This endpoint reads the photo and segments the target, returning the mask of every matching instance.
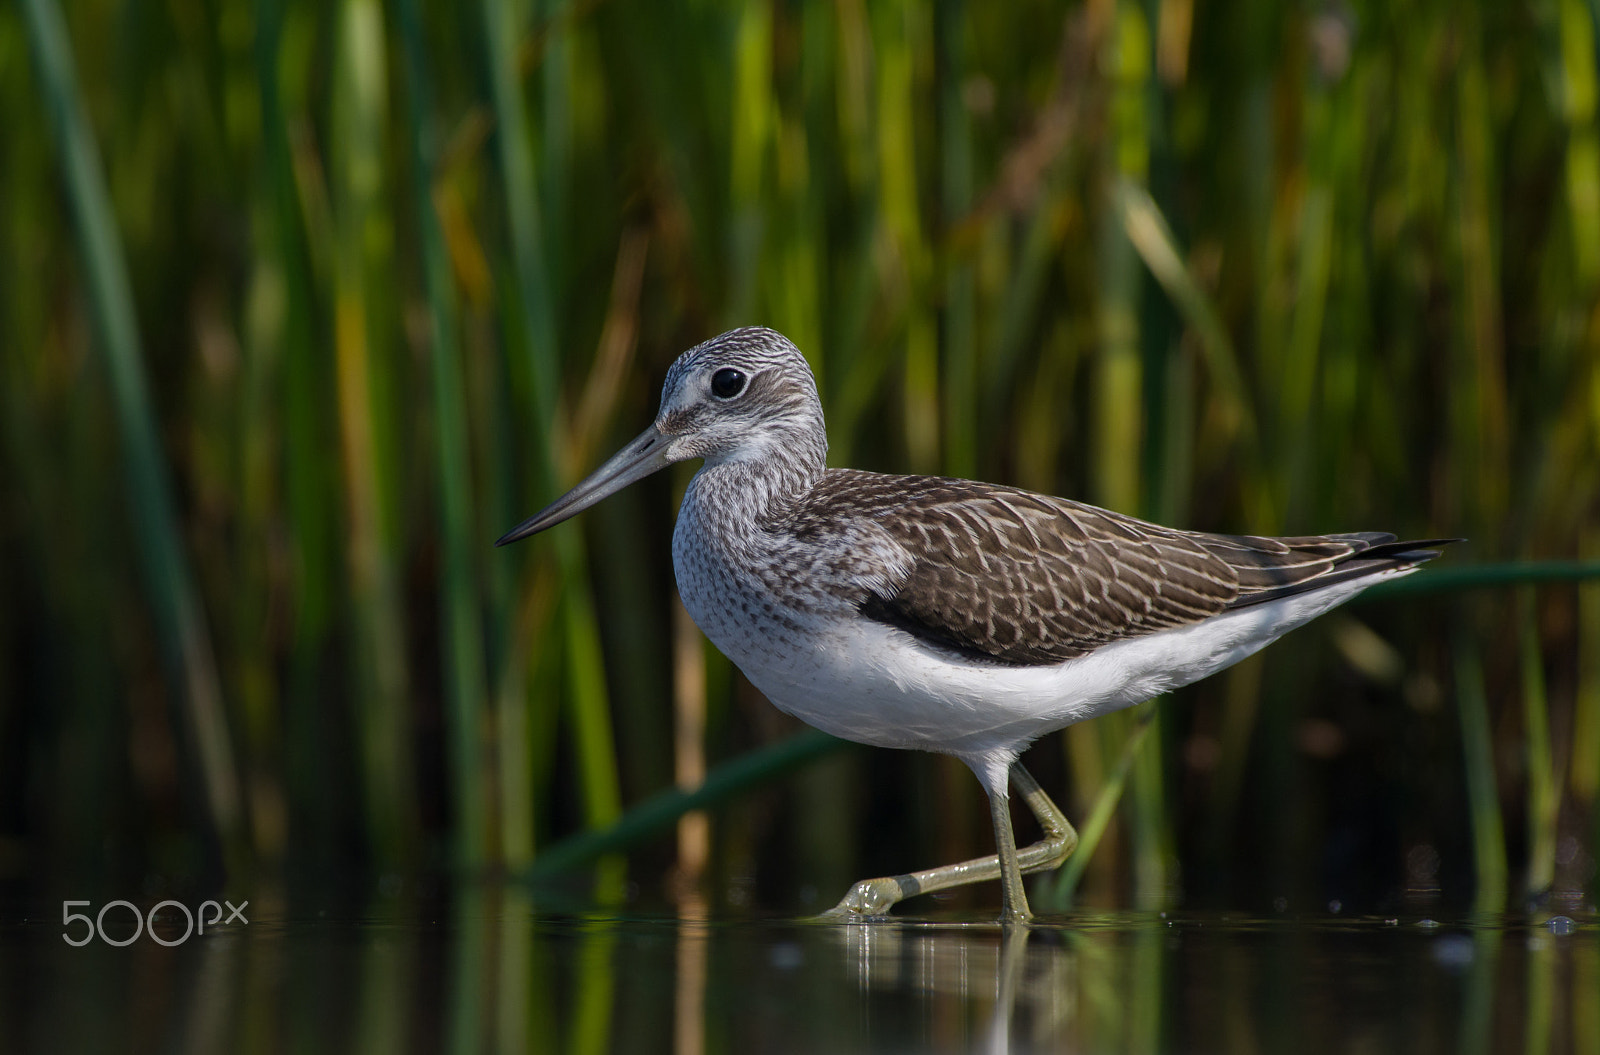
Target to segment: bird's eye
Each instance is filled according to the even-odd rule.
[[[747,380],[745,374],[734,368],[722,368],[715,373],[711,381],[711,391],[719,399],[731,399],[744,390]]]

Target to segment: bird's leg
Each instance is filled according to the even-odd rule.
[[[1009,794],[991,794],[989,798],[995,835],[1003,899],[1002,922],[1007,924],[1027,922],[1032,916],[1023,887],[1021,873],[1010,814]]]
[[[834,908],[823,914],[824,919],[847,919],[884,915],[897,902],[916,895],[999,878],[1007,888],[1004,920],[1017,923],[1029,917],[1019,876],[1057,868],[1077,846],[1078,834],[1032,776],[1018,763],[1010,766],[1010,782],[1043,828],[1043,839],[1017,851],[1010,823],[1008,797],[990,796],[998,843],[1010,844],[1010,856],[1015,862],[1015,880],[1007,885],[999,853],[967,861],[908,874],[864,880],[857,883]],[[1021,918],[1015,918],[1015,901],[1020,902]],[[1015,887],[1016,899],[1010,895],[1009,887]]]
[[[1010,781],[1043,829],[1043,838],[1018,852],[1021,874],[1032,874],[1057,868],[1069,857],[1078,844],[1078,835],[1065,816],[1026,769],[1019,763],[1014,763],[1010,770]]]

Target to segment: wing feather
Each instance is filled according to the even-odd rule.
[[[927,643],[973,658],[1018,665],[1056,664],[1109,643],[1195,622],[1229,609],[1426,558],[1422,551],[1379,532],[1278,538],[1208,534],[1171,529],[1081,503],[994,485],[937,477],[886,476],[852,470],[830,470],[801,505],[787,514],[785,527],[798,538],[824,547],[850,540],[850,566],[860,568],[864,533],[895,554],[888,567],[863,576],[856,606],[863,615],[907,631]],[[1351,560],[1371,550],[1373,560]]]

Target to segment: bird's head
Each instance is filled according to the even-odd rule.
[[[497,545],[506,545],[564,521],[619,490],[676,462],[702,457],[709,464],[780,458],[799,460],[820,467],[827,451],[821,406],[813,374],[801,352],[783,335],[764,327],[734,329],[682,353],[667,373],[659,412],[650,427],[560,499],[498,539]]]

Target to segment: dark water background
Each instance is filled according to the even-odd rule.
[[[794,919],[552,914],[520,889],[462,887],[421,897],[386,896],[366,905],[296,897],[292,909],[259,897],[244,910],[248,918],[165,948],[146,934],[120,949],[97,938],[79,949],[65,943],[57,901],[7,905],[0,928],[0,1048],[7,1051],[256,1052],[756,1052],[1001,1051],[1592,1052],[1600,1050],[1600,928],[1593,916],[1365,917],[1286,911],[1266,918],[1195,912],[1084,912],[1007,933],[986,918],[909,915],[890,922],[828,926]],[[132,914],[119,906],[105,915],[105,932],[116,941],[132,934]],[[171,942],[184,933],[183,914],[169,909],[156,917],[157,934]]]

